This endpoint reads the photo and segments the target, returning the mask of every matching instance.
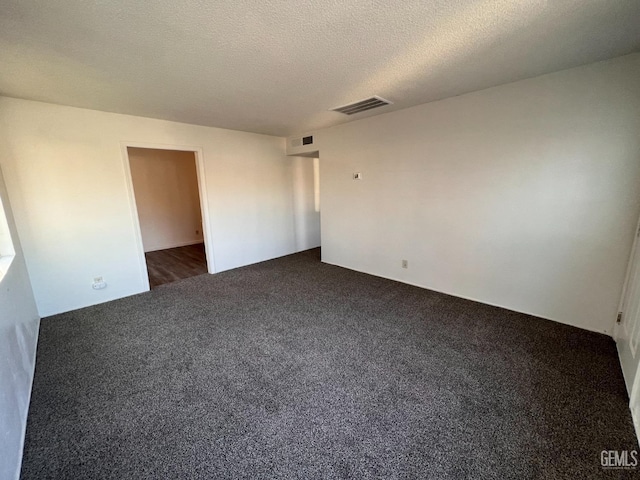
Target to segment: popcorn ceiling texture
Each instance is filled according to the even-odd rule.
[[[0,4],[0,95],[163,119],[283,136],[333,125],[629,53],[640,49],[640,1],[571,0],[559,2],[540,0],[490,0],[381,2],[291,1],[211,2],[193,0],[148,2],[63,0],[55,2],[24,0]],[[327,109],[375,95],[390,99],[394,105],[348,118]]]

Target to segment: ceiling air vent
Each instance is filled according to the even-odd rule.
[[[290,143],[292,148],[293,147],[299,147],[303,146],[312,145],[313,143],[313,136],[304,136],[306,137],[298,138],[293,138]]]
[[[368,110],[392,104],[393,103],[378,96],[374,96],[369,98],[343,106],[336,107],[329,110],[342,113],[347,115],[351,115],[362,112]]]

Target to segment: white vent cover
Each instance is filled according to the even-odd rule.
[[[306,137],[299,138],[295,138],[291,139],[291,146],[293,147],[297,147],[311,145],[313,144],[313,136],[304,136]]]
[[[392,104],[393,103],[378,96],[374,96],[369,98],[362,100],[346,105],[330,109],[330,111],[334,111],[342,113],[347,115],[351,115],[362,112],[368,110]]]

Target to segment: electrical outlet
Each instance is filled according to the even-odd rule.
[[[404,259],[402,261],[402,268],[407,269],[408,267],[408,261]]]
[[[107,284],[104,280],[102,276],[98,276],[93,278],[92,288],[95,290],[98,290],[106,288]]]

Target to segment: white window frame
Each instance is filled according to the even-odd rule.
[[[5,205],[0,196],[0,283],[2,281],[8,272],[15,255],[15,250],[8,223],[7,212],[5,209]]]

